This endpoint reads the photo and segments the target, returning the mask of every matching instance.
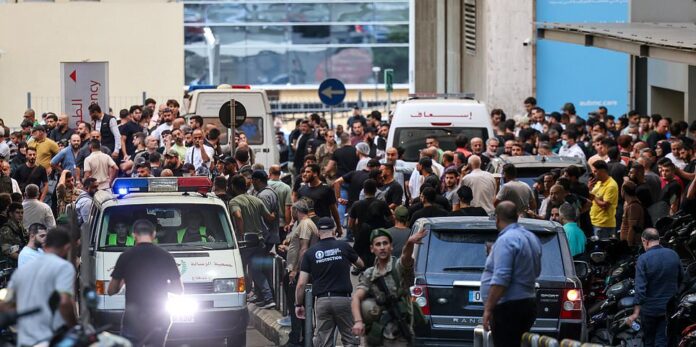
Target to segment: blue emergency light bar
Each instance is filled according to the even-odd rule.
[[[208,193],[211,189],[212,183],[210,179],[206,177],[152,177],[148,178],[119,178],[115,180],[112,188],[112,192],[119,197],[132,193],[146,193],[169,192],[198,192],[202,194]]]

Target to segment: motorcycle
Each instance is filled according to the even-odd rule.
[[[633,298],[634,292],[634,282],[632,278],[627,278],[606,288],[606,299],[589,309],[587,313],[591,316],[588,326],[590,332],[590,341],[594,343],[598,343],[606,345],[637,346],[635,340],[641,341],[639,333],[640,329],[639,322],[637,329],[635,325],[632,327],[625,326],[625,320],[632,312],[634,303]]]

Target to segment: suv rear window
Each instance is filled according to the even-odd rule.
[[[98,242],[100,250],[109,251],[122,251],[133,245],[132,224],[139,219],[148,219],[156,225],[158,246],[170,251],[206,249],[225,249],[235,247],[225,210],[221,206],[204,204],[149,204],[147,205],[131,205],[113,206],[105,209],[102,217]]]
[[[458,230],[433,230],[430,239],[426,272],[436,273],[447,272],[481,272],[484,268],[487,255],[486,244],[495,242],[497,235],[497,231],[491,230],[470,230],[466,231]],[[542,244],[542,277],[550,277],[565,276],[563,267],[558,264],[563,264],[558,235],[554,233],[548,234],[537,234]]]

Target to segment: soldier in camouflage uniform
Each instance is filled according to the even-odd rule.
[[[79,196],[83,191],[75,187],[75,181],[71,171],[65,169],[62,173],[56,188],[57,206],[58,216],[65,214],[67,206],[76,201]]]
[[[27,243],[29,238],[27,230],[23,227],[23,206],[19,203],[11,203],[8,209],[8,220],[6,224],[0,228],[0,242],[3,258],[4,260],[8,260],[10,266],[16,268],[18,256],[20,251]]]
[[[373,267],[367,269],[360,275],[358,284],[353,294],[351,307],[354,321],[353,333],[359,336],[365,335],[367,346],[408,346],[412,345],[414,314],[409,295],[409,289],[414,281],[414,261],[412,256],[414,244],[419,243],[426,235],[424,228],[410,236],[404,247],[400,258],[392,257],[392,235],[386,229],[375,229],[370,236],[370,248],[376,259]],[[398,312],[402,315],[401,319],[408,330],[408,336],[404,336],[397,321],[389,312],[386,306],[386,296],[377,283],[382,278],[390,294],[398,297]],[[367,299],[374,299],[378,307],[379,313],[374,316],[380,317],[375,321],[369,322],[363,322],[363,315],[360,304]]]

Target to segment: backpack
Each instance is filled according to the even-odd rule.
[[[9,176],[2,174],[0,174],[0,193],[6,193],[11,194],[13,193],[13,189],[12,180]]]

